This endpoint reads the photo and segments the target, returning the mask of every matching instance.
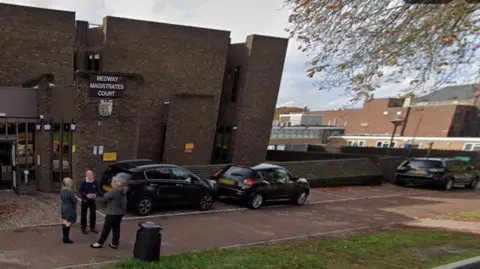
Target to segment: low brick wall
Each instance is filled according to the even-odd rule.
[[[342,186],[365,185],[378,185],[383,183],[383,173],[373,162],[366,158],[356,159],[322,160],[301,161],[287,162],[268,162],[279,165],[284,167],[290,171],[296,176],[308,179],[312,187],[325,187]],[[194,165],[190,166],[183,166],[202,178],[207,178],[216,172],[222,169],[225,165]]]

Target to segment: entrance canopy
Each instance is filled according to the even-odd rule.
[[[36,89],[28,88],[1,87],[0,87],[0,113],[3,117],[14,118],[37,118],[37,94]]]

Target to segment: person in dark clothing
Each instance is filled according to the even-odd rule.
[[[107,209],[106,213],[105,220],[102,232],[97,242],[91,245],[92,248],[101,248],[104,243],[107,239],[112,229],[113,233],[112,243],[108,246],[114,249],[117,249],[119,245],[120,233],[120,227],[121,221],[126,211],[126,195],[127,189],[123,186],[125,181],[117,175],[118,176],[113,177],[111,184],[112,190],[104,194],[104,198],[107,203]]]
[[[63,183],[63,187],[60,193],[61,199],[61,217],[63,221],[62,223],[63,241],[65,243],[71,244],[74,242],[70,240],[69,236],[71,225],[76,222],[77,215],[76,206],[77,202],[77,198],[75,194],[72,189],[73,182],[71,178],[64,178]]]
[[[83,234],[87,234],[86,228],[87,226],[87,212],[89,209],[90,230],[94,233],[98,233],[95,227],[96,221],[96,196],[99,191],[98,184],[94,178],[94,174],[91,170],[87,170],[85,175],[85,179],[82,180],[80,184],[81,202],[81,228]]]

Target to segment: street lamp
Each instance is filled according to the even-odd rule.
[[[394,139],[395,134],[397,130],[398,126],[402,125],[404,121],[404,119],[400,118],[394,118],[391,122],[393,125],[393,130],[388,147],[387,148],[387,154],[385,155],[389,155],[390,153],[390,149],[392,146]]]

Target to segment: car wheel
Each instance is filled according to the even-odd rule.
[[[153,209],[153,199],[147,196],[145,196],[138,199],[136,204],[135,205],[135,210],[138,215],[143,216],[150,214]]]
[[[200,198],[199,205],[199,209],[203,211],[209,210],[212,207],[214,200],[213,196],[206,194],[208,195],[204,195]]]
[[[448,178],[444,186],[444,190],[451,190],[454,184],[454,180],[452,178]]]
[[[253,209],[257,209],[261,207],[264,201],[264,196],[263,194],[259,192],[255,192],[254,194],[250,196],[247,202],[247,204],[248,208]]]
[[[304,190],[296,195],[293,199],[293,204],[296,205],[304,205],[307,200],[309,192],[306,190]]]
[[[471,183],[466,186],[468,189],[476,189],[478,185],[478,178],[475,178]]]

